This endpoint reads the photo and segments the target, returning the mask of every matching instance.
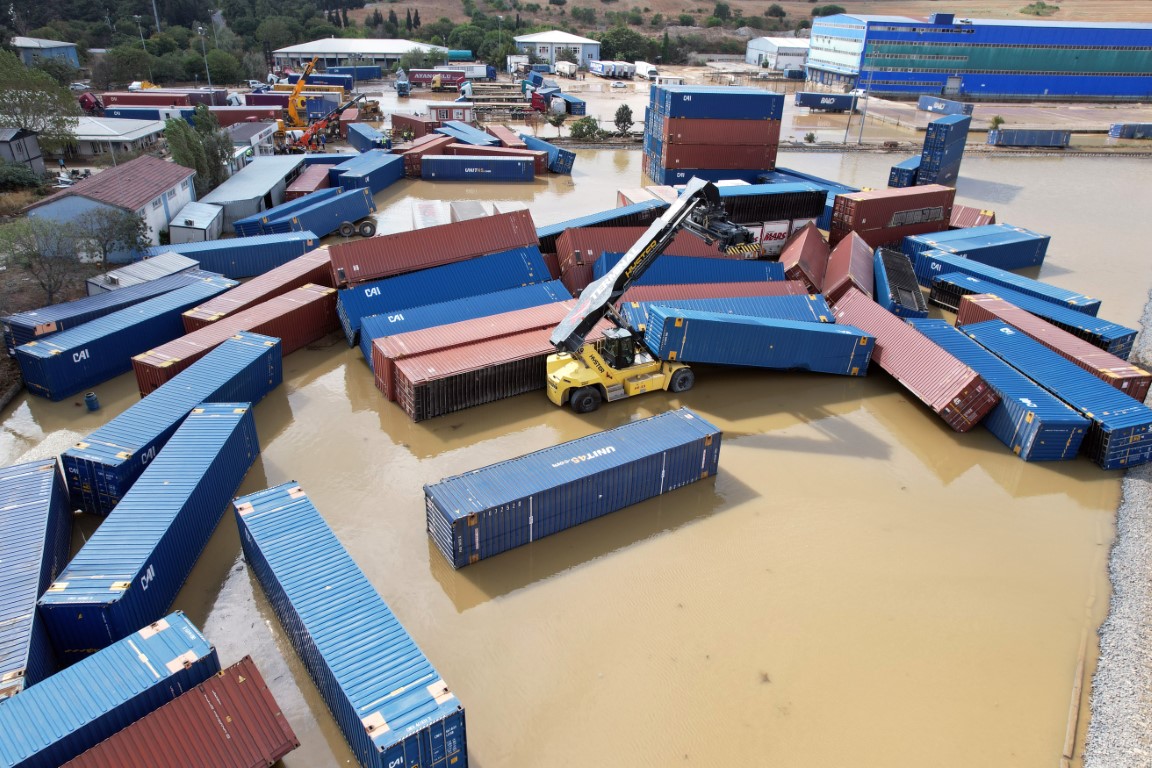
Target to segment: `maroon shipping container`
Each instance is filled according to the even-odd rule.
[[[833,303],[852,286],[872,299],[874,292],[874,259],[873,250],[856,232],[852,232],[832,249],[827,264],[827,269],[821,289],[829,302]]]
[[[444,154],[446,147],[456,142],[454,137],[438,134],[431,134],[413,141],[410,146],[400,149],[394,148],[392,153],[404,156],[405,176],[419,179],[422,175],[422,157]]]
[[[489,402],[544,388],[547,357],[556,351],[549,340],[552,328],[529,331],[466,345],[435,351],[395,361],[396,402],[415,421],[420,421]],[[588,335],[588,342],[599,341],[609,324],[602,320]]]
[[[329,171],[333,166],[329,164],[308,165],[285,190],[284,201],[290,201],[330,186],[330,176]]]
[[[996,223],[996,215],[994,211],[975,208],[954,203],[950,220],[950,229],[956,229],[990,225]]]
[[[175,93],[183,93],[189,95],[193,104],[198,104],[222,106],[227,104],[229,94],[227,88],[209,88],[205,87],[193,88],[168,87],[157,89],[148,89],[152,91]]]
[[[396,400],[395,365],[399,360],[435,351],[472,344],[539,329],[554,329],[567,315],[575,304],[572,300],[544,305],[378,338],[373,341],[373,369],[376,387],[390,400]]]
[[[255,277],[199,306],[184,313],[182,317],[185,331],[189,333],[216,322],[223,318],[257,305],[278,296],[308,284],[332,287],[332,274],[328,248],[325,246],[309,252],[278,267]]]
[[[348,124],[359,122],[359,112],[358,108],[349,108],[340,114],[338,122],[338,126],[339,136],[343,139],[347,137]]]
[[[869,297],[854,288],[850,288],[832,307],[836,322],[855,326],[876,339],[871,360],[889,373],[904,387],[933,410],[956,432],[966,432],[976,425],[999,401],[999,397],[979,375],[904,321],[877,304]]]
[[[189,94],[183,93],[154,91],[154,88],[139,92],[109,92],[102,95],[102,103],[106,106],[122,106],[127,107],[136,106],[169,107],[194,106],[196,103]]]
[[[228,316],[158,347],[133,357],[132,362],[141,395],[145,396],[174,377],[224,341],[242,330],[281,338],[281,355],[286,355],[321,338],[340,326],[336,311],[337,295],[335,288],[310,284],[275,297],[248,309]]]
[[[410,133],[412,139],[418,139],[431,133],[441,125],[439,120],[429,118],[393,113],[391,117],[392,135],[395,139],[403,139],[406,132]]]
[[[524,210],[426,228],[421,230],[380,235],[330,246],[330,254],[335,284],[342,287],[521,247],[539,245],[535,225],[529,212]]]
[[[666,169],[703,169],[774,170],[778,146],[774,143],[766,145],[679,144],[669,144],[664,146],[661,158],[662,164]]]
[[[487,125],[484,130],[490,135],[498,139],[503,147],[519,149],[526,149],[527,145],[515,132],[503,125]]]
[[[214,766],[218,768],[267,768],[299,746],[299,741],[251,658],[246,655],[242,660],[181,695],[66,763],[67,768],[187,768],[191,766]]]
[[[269,91],[258,93],[249,93],[244,95],[244,99],[245,105],[250,106],[279,107],[282,109],[287,108],[289,101],[290,93],[279,91]]]
[[[215,116],[221,127],[225,127],[242,122],[263,122],[274,121],[283,117],[283,111],[280,107],[257,106],[209,106],[209,111]]]
[[[661,128],[662,140],[664,144],[695,144],[716,146],[755,145],[778,145],[782,122],[778,120],[737,120],[682,118],[664,118]]]
[[[829,243],[834,246],[851,231],[856,231],[872,248],[894,244],[897,248],[905,236],[941,231],[949,227],[956,189],[940,185],[924,185],[905,188],[889,188],[837,195],[833,207]]]
[[[640,285],[629,288],[621,298],[620,305],[630,302],[656,301],[663,300],[768,296],[803,295],[810,293],[804,281],[786,280],[757,282],[650,285]]]
[[[556,280],[561,279],[561,271],[556,254],[541,254],[544,262],[548,269],[551,279]]]
[[[467,145],[467,144],[452,143],[446,146],[444,154],[453,155],[488,156],[530,158],[534,161],[534,175],[542,175],[548,172],[548,152],[504,147]]]
[[[785,269],[785,274],[789,279],[803,281],[812,293],[819,293],[824,283],[830,255],[830,249],[816,225],[810,222],[792,235],[785,243],[779,260]]]
[[[961,326],[996,319],[1011,325],[1036,341],[1109,384],[1141,402],[1145,400],[1152,385],[1152,374],[1117,356],[1103,350],[992,294],[963,295],[957,314],[956,325]]]

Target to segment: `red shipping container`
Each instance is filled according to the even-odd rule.
[[[827,269],[821,289],[829,302],[833,303],[852,286],[872,299],[874,292],[874,258],[873,249],[853,231],[832,250],[827,263]]]
[[[708,169],[771,170],[775,168],[777,149],[777,143],[763,145],[680,144],[669,144],[664,146],[661,161],[665,169]]]
[[[996,215],[994,211],[975,208],[954,203],[950,220],[950,229],[956,229],[990,225],[996,223]]]
[[[678,118],[664,118],[661,126],[662,140],[664,144],[689,144],[719,146],[754,145],[778,145],[782,122],[778,120],[741,120]]]
[[[391,116],[392,136],[398,139],[404,139],[406,133],[410,133],[412,139],[417,139],[427,135],[441,126],[440,121],[434,119],[394,113]]]
[[[619,303],[653,301],[663,300],[794,295],[804,295],[810,292],[805,282],[794,280],[757,282],[648,285],[633,286],[626,290]]]
[[[491,156],[510,157],[530,157],[534,161],[534,175],[542,175],[548,172],[548,153],[543,151],[536,151],[503,147],[483,146],[471,145],[456,143],[446,145],[444,154],[451,155]]]
[[[1109,384],[1141,402],[1145,400],[1152,385],[1152,374],[1127,361],[1100,348],[992,294],[975,294],[962,297],[955,324],[961,326],[996,319],[1011,325],[1036,341]]]
[[[503,147],[521,149],[526,149],[527,145],[515,132],[503,125],[487,125],[484,130],[490,135],[498,139]]]
[[[565,229],[556,239],[556,249],[561,269],[578,265],[593,265],[603,252],[627,252],[645,233],[648,227],[581,227]],[[687,231],[680,230],[665,249],[665,253],[681,256],[716,258],[743,258],[739,256],[730,256],[721,252],[713,245],[708,245],[700,238]]]
[[[561,271],[556,254],[541,254],[544,262],[548,269],[552,279],[557,280],[561,278]]]
[[[335,330],[339,325],[336,309],[337,294],[334,288],[309,284],[227,317],[134,357],[132,362],[141,395],[145,396],[180,373],[221,343],[242,330],[281,338],[281,354],[285,356]]]
[[[191,95],[184,93],[162,92],[150,93],[146,91],[140,92],[107,92],[102,97],[102,103],[106,106],[136,106],[169,107],[193,106],[193,101]]]
[[[830,249],[816,225],[810,222],[795,233],[786,241],[779,260],[785,269],[785,274],[789,279],[803,281],[812,293],[819,293],[824,283],[830,255]]]
[[[359,110],[356,108],[348,108],[340,115],[338,124],[340,138],[347,138],[347,126],[351,123],[359,122]]]
[[[422,171],[421,159],[425,156],[444,154],[445,148],[456,141],[453,137],[439,134],[430,134],[412,142],[410,146],[398,151],[395,147],[392,153],[404,156],[405,172],[406,177],[420,178]]]
[[[285,190],[284,197],[285,201],[293,200],[316,191],[330,186],[330,176],[329,171],[332,166],[331,164],[318,164],[307,166]]]
[[[265,768],[277,762],[300,744],[251,657],[245,656],[242,660],[167,703],[65,764],[69,768],[187,768],[194,765],[234,768]]]
[[[376,387],[390,400],[395,400],[395,361],[434,351],[471,344],[537,329],[554,329],[567,315],[575,305],[572,300],[544,305],[378,338],[373,341],[373,369]]]
[[[872,248],[893,244],[898,248],[904,237],[948,229],[955,196],[955,189],[940,185],[924,185],[905,188],[889,188],[837,195],[833,207],[829,242],[833,247],[851,231],[856,231]]]
[[[535,225],[529,212],[523,210],[426,228],[421,230],[380,235],[330,246],[334,283],[342,287],[521,247],[539,245]]]
[[[185,331],[189,333],[231,315],[308,284],[313,284],[332,287],[332,273],[327,246],[322,246],[242,284],[183,314],[182,318]]]
[[[936,413],[956,432],[966,432],[976,425],[999,401],[998,395],[977,373],[901,319],[877,304],[869,297],[854,288],[850,288],[832,307],[836,322],[854,326],[876,338],[872,360]]]
[[[208,109],[215,116],[221,127],[225,127],[244,122],[269,122],[282,118],[283,110],[277,107],[255,106],[215,106]]]

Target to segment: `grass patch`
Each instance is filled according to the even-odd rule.
[[[1046,4],[1043,0],[1038,0],[1023,8],[1019,9],[1019,13],[1027,15],[1032,15],[1040,17],[1050,16],[1060,11],[1060,7]]]

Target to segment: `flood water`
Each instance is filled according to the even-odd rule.
[[[241,488],[242,494],[293,479],[304,487],[353,557],[466,706],[470,764],[484,768],[558,766],[776,765],[905,768],[987,765],[1056,765],[1062,751],[1078,654],[1087,639],[1082,737],[1098,627],[1109,601],[1106,562],[1122,477],[1084,461],[1032,465],[1018,460],[982,428],[956,435],[878,369],[865,379],[698,368],[696,388],[680,396],[657,393],[607,405],[588,417],[553,407],[541,391],[416,424],[378,393],[363,359],[339,335],[285,360],[285,385],[255,409],[263,453]],[[690,407],[725,430],[718,476],[454,573],[425,534],[422,484],[683,405]],[[1000,220],[1053,235],[1041,278],[1103,298],[1102,317],[1133,326],[1152,285],[1141,218],[1151,207],[1146,160],[971,157],[964,164],[957,200],[996,210]],[[354,764],[353,758],[242,560],[230,510],[176,603],[204,628],[226,665],[252,654],[303,744],[283,762],[291,768]],[[409,183],[380,195],[382,231],[410,228],[412,202],[434,198],[527,202],[539,225],[614,206],[616,188],[641,186],[639,151],[580,152],[574,175],[515,185]],[[23,396],[1,414],[0,457],[5,463],[55,453],[138,399],[130,373],[97,388],[103,411]],[[862,186],[884,186],[895,155],[782,154],[780,164]],[[76,545],[95,523],[78,525]]]

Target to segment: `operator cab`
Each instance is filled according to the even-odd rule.
[[[608,365],[617,370],[628,368],[636,364],[636,343],[630,331],[625,328],[611,328],[605,330],[603,339],[598,346],[601,356]]]

